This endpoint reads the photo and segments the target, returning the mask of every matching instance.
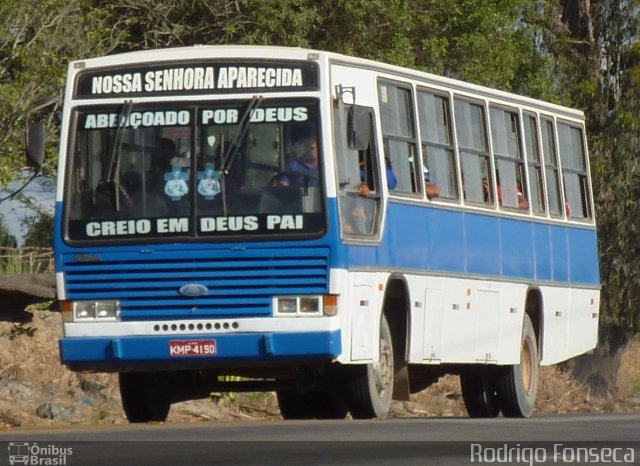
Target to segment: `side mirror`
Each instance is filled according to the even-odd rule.
[[[38,169],[42,166],[44,159],[45,128],[45,127],[43,122],[34,122],[29,125],[27,131],[27,143],[26,154],[27,164],[31,167]]]
[[[354,150],[366,150],[369,146],[371,135],[371,116],[369,108],[354,105],[349,109],[348,122],[347,126],[349,147]]]

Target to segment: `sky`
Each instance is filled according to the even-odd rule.
[[[12,199],[0,202],[0,215],[8,229],[10,234],[16,237],[19,247],[23,244],[28,229],[28,225],[23,225],[23,220],[37,213],[20,201]],[[36,177],[22,193],[31,198],[36,202],[47,212],[53,215],[55,200],[55,187],[52,182],[40,177]],[[21,182],[14,181],[6,188],[0,191],[0,200],[21,186]]]

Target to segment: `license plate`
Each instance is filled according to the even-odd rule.
[[[174,357],[195,356],[212,356],[216,354],[216,344],[215,340],[171,340],[169,346],[170,352],[170,356]]]

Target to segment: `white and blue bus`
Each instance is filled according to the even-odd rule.
[[[124,410],[131,423],[165,419],[173,402],[207,396],[213,391],[276,391],[283,418],[385,418],[393,399],[404,400],[446,373],[460,374],[464,402],[471,417],[530,416],[534,408],[539,365],[551,365],[595,348],[597,340],[600,283],[595,220],[583,113],[573,109],[396,66],[331,53],[295,48],[240,46],[201,46],[120,54],[70,63],[63,107],[55,227],[56,277],[65,333],[60,341],[61,362],[76,371],[118,372]]]

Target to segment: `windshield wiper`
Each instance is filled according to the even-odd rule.
[[[124,131],[128,123],[133,106],[133,101],[129,100],[125,100],[122,107],[119,124],[116,132],[115,139],[110,162],[107,182],[109,186],[113,188],[115,200],[115,208],[118,213],[120,210],[120,163],[122,150],[122,146],[124,141]]]
[[[226,175],[229,173],[234,164],[241,147],[241,144],[248,130],[252,112],[259,107],[262,97],[258,95],[252,97],[243,113],[238,125],[238,130],[233,141],[225,150],[222,162],[222,167],[221,172]]]
[[[238,129],[234,139],[227,147],[221,146],[221,153],[223,154],[221,158],[221,167],[222,199],[224,216],[228,215],[228,209],[226,199],[226,177],[231,171],[240,151],[242,142],[247,134],[250,123],[251,116],[253,111],[258,108],[262,99],[262,95],[256,95],[251,98],[246,107],[238,124]]]

